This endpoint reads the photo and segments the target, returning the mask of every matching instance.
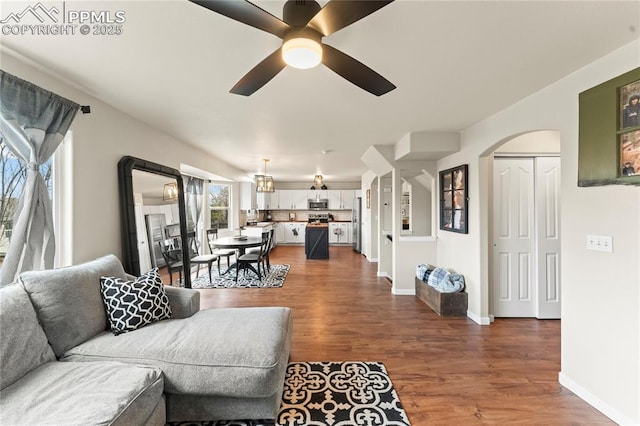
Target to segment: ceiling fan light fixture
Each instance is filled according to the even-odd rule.
[[[322,60],[322,47],[319,42],[309,38],[303,37],[287,39],[283,44],[282,49],[282,56],[284,61],[290,66],[301,69],[307,69],[312,68],[320,64]]]

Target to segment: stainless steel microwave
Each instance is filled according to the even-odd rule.
[[[311,210],[327,210],[328,208],[328,199],[309,199],[308,202],[308,209]]]

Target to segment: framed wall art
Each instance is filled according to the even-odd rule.
[[[619,185],[640,185],[640,67],[626,73],[583,92],[579,94],[579,138],[578,161],[578,186]]]
[[[448,231],[466,234],[468,233],[468,195],[467,191],[468,185],[468,167],[466,164],[439,172],[440,192],[440,229]]]

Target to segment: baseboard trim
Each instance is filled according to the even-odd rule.
[[[392,287],[392,294],[396,295],[400,295],[415,296],[416,294],[415,289],[397,289],[394,287]]]
[[[378,258],[367,258],[368,261],[372,263],[376,263],[378,262]]]
[[[589,391],[575,382],[575,381],[562,372],[559,372],[558,377],[560,384],[572,392],[606,416],[619,425],[630,426],[639,426],[640,424],[629,418],[594,395]]]
[[[467,309],[467,317],[471,319],[475,322],[480,325],[490,325],[491,321],[490,317],[482,317],[477,315],[471,311]]]
[[[390,280],[392,280],[392,279],[391,275],[387,272],[382,272],[378,271],[377,274],[378,277],[386,278]]]

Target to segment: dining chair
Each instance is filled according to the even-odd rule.
[[[230,259],[232,255],[237,257],[237,253],[235,249],[220,249],[215,247],[214,244],[218,237],[218,228],[212,228],[207,230],[207,240],[210,251],[210,253],[218,256],[219,258],[226,257],[227,265],[227,269],[231,264]],[[219,260],[218,262],[218,270],[219,268]],[[220,275],[220,269],[219,272]]]
[[[211,269],[213,262],[217,261],[218,271],[219,276],[220,274],[220,258],[215,254],[204,254],[202,256],[199,252],[199,245],[197,240],[195,231],[187,232],[187,237],[189,245],[190,261],[191,265],[197,265],[196,278],[199,276],[200,265],[207,265],[208,269],[209,277],[209,281],[212,281]]]
[[[275,239],[275,228],[271,227],[273,228],[270,231],[270,240],[267,252],[266,253],[265,258],[268,272],[270,272],[271,271],[270,266],[270,254],[275,245],[276,240]]]
[[[263,257],[263,270],[265,270],[264,266],[266,266],[266,270],[270,273],[270,251],[274,248],[275,244],[275,229],[271,228],[269,232],[269,236],[270,240],[267,250]],[[247,250],[247,253],[252,253],[257,254],[261,251],[261,247],[255,247]]]
[[[236,283],[241,270],[243,270],[246,276],[246,269],[255,263],[256,265],[255,271],[256,270],[259,280],[262,281],[262,276],[266,274],[264,263],[264,259],[268,250],[270,242],[270,232],[262,232],[262,239],[259,252],[248,252],[238,257],[237,262],[236,275],[235,279]]]
[[[173,272],[178,270],[179,276],[179,282],[182,282],[182,274],[184,267],[182,260],[182,248],[176,243],[176,239],[172,238],[168,239],[165,239],[158,242],[162,256],[165,262],[170,278],[170,285],[173,285]]]

